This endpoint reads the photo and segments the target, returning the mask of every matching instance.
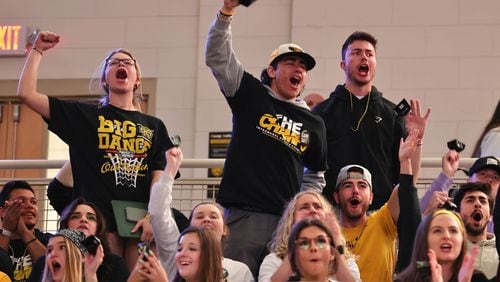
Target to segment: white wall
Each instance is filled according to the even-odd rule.
[[[445,142],[456,137],[468,144],[465,155],[469,155],[477,137],[491,115],[500,95],[500,16],[500,0],[471,1],[467,0],[376,0],[345,1],[335,0],[259,0],[249,8],[240,7],[233,21],[233,42],[239,58],[248,71],[258,76],[272,50],[282,43],[292,41],[302,46],[317,59],[318,65],[311,73],[306,93],[316,91],[327,97],[336,84],[343,82],[343,74],[339,67],[341,45],[347,36],[356,29],[372,33],[378,40],[378,73],[374,84],[392,101],[397,102],[402,98],[418,97],[425,107],[433,107],[425,141],[424,157],[439,157],[446,149]],[[116,0],[63,0],[11,1],[1,0],[0,24],[23,24],[62,34],[61,46],[45,54],[40,78],[89,78],[109,49],[124,47],[131,49],[139,59],[145,77],[157,78],[156,115],[163,119],[171,133],[181,134],[186,157],[206,158],[208,154],[208,131],[231,130],[231,118],[229,110],[204,62],[203,52],[207,29],[223,0],[148,0],[144,1]],[[0,79],[15,79],[19,75],[24,58],[0,58]]]

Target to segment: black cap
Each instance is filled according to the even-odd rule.
[[[492,156],[486,156],[488,157],[483,157],[479,158],[474,162],[469,171],[469,177],[470,177],[475,173],[485,168],[490,168],[496,170],[500,175],[500,161],[496,158]]]

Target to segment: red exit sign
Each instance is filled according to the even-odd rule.
[[[26,37],[26,27],[19,25],[0,25],[0,56],[21,56],[25,55],[25,50],[27,42]]]

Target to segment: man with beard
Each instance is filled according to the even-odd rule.
[[[459,153],[454,150],[449,150],[442,158],[442,170],[436,179],[435,179],[421,199],[420,204],[421,210],[423,214],[428,214],[432,212],[437,208],[452,200],[449,196],[449,189],[453,184],[453,177],[458,169],[459,163]],[[478,158],[471,167],[468,172],[469,177],[468,182],[479,182],[489,184],[491,188],[491,197],[495,199],[500,183],[500,161],[492,156]],[[489,232],[494,232],[494,225],[491,219],[486,229]]]
[[[382,95],[372,83],[376,73],[377,62],[376,57],[376,48],[377,40],[369,33],[356,31],[347,38],[342,47],[340,67],[345,73],[345,81],[343,85],[338,85],[326,100],[315,107],[314,111],[323,118],[327,132],[328,169],[326,173],[326,180],[327,184],[323,191],[324,195],[331,201],[339,169],[348,164],[356,163],[364,166],[373,173],[373,190],[374,198],[370,208],[371,210],[380,208],[389,198],[394,186],[398,182],[399,168],[398,154],[399,140],[406,135],[404,118],[399,116],[394,112],[395,104],[386,99]],[[420,135],[418,139],[423,140],[424,128],[430,109],[425,117],[420,117],[420,110],[418,102],[412,102],[412,106],[418,106],[418,115],[413,115],[417,109],[413,107],[410,116],[418,122]],[[417,169],[418,165],[414,165],[414,177],[418,174]]]
[[[481,271],[489,280],[496,276],[499,262],[499,257],[496,248],[496,240],[494,234],[487,232],[487,227],[492,215],[494,203],[492,198],[490,185],[486,183],[474,182],[470,182],[462,185],[457,191],[454,197],[454,202],[457,206],[457,211],[460,215],[464,223],[466,232],[467,242],[467,247],[469,251],[476,244],[480,249],[478,256],[475,261],[475,269]]]
[[[342,168],[338,175],[336,189],[333,195],[340,208],[340,223],[348,250],[356,256],[362,281],[392,281],[396,259],[396,252],[395,247],[398,236],[397,222],[401,218],[419,217],[418,200],[416,190],[413,186],[412,161],[418,142],[418,130],[412,130],[405,141],[400,141],[399,157],[400,163],[400,172],[399,187],[394,189],[388,201],[377,211],[369,215],[367,212],[373,200],[372,183],[371,173],[365,168],[359,165],[349,165]],[[412,242],[404,242],[405,245],[412,245]],[[412,240],[411,237],[406,236],[407,240]],[[404,198],[402,194],[409,194]],[[404,207],[401,211],[400,206]],[[400,199],[403,200],[400,205]]]
[[[25,181],[10,181],[5,184],[0,194],[0,216],[2,220],[2,226],[0,230],[0,251],[7,252],[12,261],[13,267],[13,281],[27,281],[31,273],[33,263],[39,257],[45,254],[47,244],[51,234],[42,232],[34,227],[38,221],[38,212],[37,199],[33,189],[30,184]]]

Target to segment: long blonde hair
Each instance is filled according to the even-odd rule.
[[[312,190],[302,191],[296,194],[288,203],[284,211],[276,229],[274,233],[273,238],[268,245],[270,252],[275,252],[279,258],[283,259],[288,251],[288,240],[292,227],[294,223],[294,215],[296,210],[296,206],[299,199],[301,197],[304,195],[312,195],[318,199],[325,213],[332,213],[334,217],[335,215],[332,207],[329,203],[321,194],[317,192]]]
[[[57,237],[62,237],[64,240],[66,246],[65,251],[66,261],[65,259],[66,264],[64,268],[64,274],[63,281],[72,282],[78,282],[83,281],[83,257],[80,250],[77,248],[73,242],[64,236],[53,236],[50,240]],[[48,255],[46,252],[46,258],[42,281],[47,282],[54,281],[50,270],[48,266]]]

